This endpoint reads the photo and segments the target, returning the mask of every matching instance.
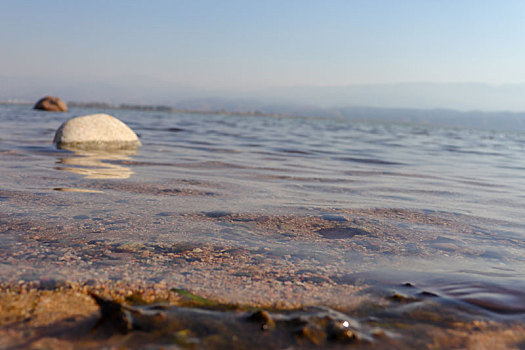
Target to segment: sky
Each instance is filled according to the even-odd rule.
[[[394,1],[346,0],[317,1],[307,0],[213,1],[203,0],[175,1],[91,0],[86,2],[41,0],[25,1],[0,0],[0,76],[82,80],[111,78],[121,76],[141,77],[202,88],[223,89],[244,89],[254,87],[291,86],[334,86],[407,82],[476,82],[492,84],[524,83],[525,77],[525,1],[441,0]]]

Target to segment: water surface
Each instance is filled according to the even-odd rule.
[[[51,278],[82,281],[94,279],[141,281],[181,286],[226,299],[231,291],[219,281],[233,277],[241,287],[235,296],[247,302],[286,299],[286,293],[267,295],[258,280],[274,280],[283,286],[322,285],[325,290],[347,290],[349,296],[356,295],[351,286],[368,285],[388,293],[407,281],[421,291],[437,294],[443,304],[457,310],[465,306],[470,313],[494,319],[525,318],[525,186],[525,133],[396,123],[356,122],[349,119],[183,114],[121,110],[106,111],[125,122],[139,134],[143,146],[136,152],[100,153],[57,150],[51,142],[56,129],[69,117],[102,111],[73,109],[68,113],[49,113],[31,110],[28,106],[0,106],[0,249],[3,281],[24,281]],[[331,300],[346,302],[335,291]],[[401,291],[410,297],[410,290]]]

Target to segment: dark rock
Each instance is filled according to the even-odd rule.
[[[67,107],[66,103],[59,98],[51,96],[47,96],[41,99],[35,104],[34,109],[47,111],[62,112],[67,112]]]
[[[260,323],[261,325],[261,329],[263,330],[267,330],[274,329],[275,327],[275,322],[267,311],[263,310],[259,310],[248,316],[248,321],[253,322]]]
[[[133,330],[133,320],[129,311],[124,308],[124,306],[119,303],[101,297],[95,294],[90,292],[89,294],[96,302],[100,309],[101,317],[93,329],[96,329],[105,324],[108,324],[113,327],[120,333],[125,334],[132,330]]]
[[[348,327],[347,323],[341,322],[330,322],[327,327],[328,329],[327,333],[329,339],[342,342],[348,342],[359,341],[361,336],[352,329]]]
[[[301,337],[303,337],[307,339],[311,342],[316,345],[321,345],[326,341],[327,335],[325,330],[318,326],[314,324],[306,324],[297,331],[297,335]]]

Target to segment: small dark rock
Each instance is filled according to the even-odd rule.
[[[259,310],[248,316],[248,321],[253,322],[260,323],[263,330],[267,330],[274,329],[275,327],[275,322],[267,311],[263,310]]]
[[[328,330],[328,336],[330,340],[345,342],[357,341],[360,339],[359,338],[358,334],[351,329],[338,324],[331,324]]]
[[[327,335],[325,331],[316,325],[314,324],[306,324],[297,331],[297,335],[301,337],[303,337],[307,339],[311,342],[316,345],[320,345],[324,343],[326,341]]]
[[[59,98],[51,96],[47,96],[41,99],[35,104],[34,109],[47,111],[62,112],[67,112],[67,107],[66,103]]]
[[[132,330],[133,330],[133,322],[132,318],[130,314],[121,304],[101,297],[95,294],[90,292],[89,294],[95,301],[98,305],[100,309],[101,317],[96,325],[95,324],[94,331],[103,325],[108,325],[115,328],[119,333],[125,334]]]

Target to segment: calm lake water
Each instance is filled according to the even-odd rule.
[[[11,259],[2,263],[1,281],[36,278],[55,272],[69,278],[86,279],[101,273],[108,278],[117,278],[105,267],[82,263],[59,266],[52,262],[61,258],[52,244],[39,254],[24,253],[25,235],[46,237],[53,228],[61,249],[80,242],[163,244],[178,242],[219,244],[255,250],[265,248],[275,253],[276,258],[286,255],[300,267],[303,257],[315,258],[319,265],[337,265],[339,275],[350,280],[358,276],[384,284],[412,281],[453,302],[464,303],[492,318],[525,316],[525,131],[506,132],[489,130],[316,118],[182,114],[120,110],[102,111],[74,109],[67,113],[49,113],[31,110],[30,106],[0,105],[0,219],[4,229],[0,236],[0,252]],[[56,149],[52,143],[55,130],[69,117],[104,111],[124,121],[139,134],[143,146],[136,152],[112,154],[80,153]],[[262,234],[249,224],[261,218],[283,218],[275,230],[285,234]],[[286,218],[320,219],[329,226],[303,232],[298,227],[286,222]],[[165,269],[155,274],[156,280],[170,278]],[[22,252],[24,259],[11,255],[18,250]],[[222,217],[234,218],[227,222]]]

